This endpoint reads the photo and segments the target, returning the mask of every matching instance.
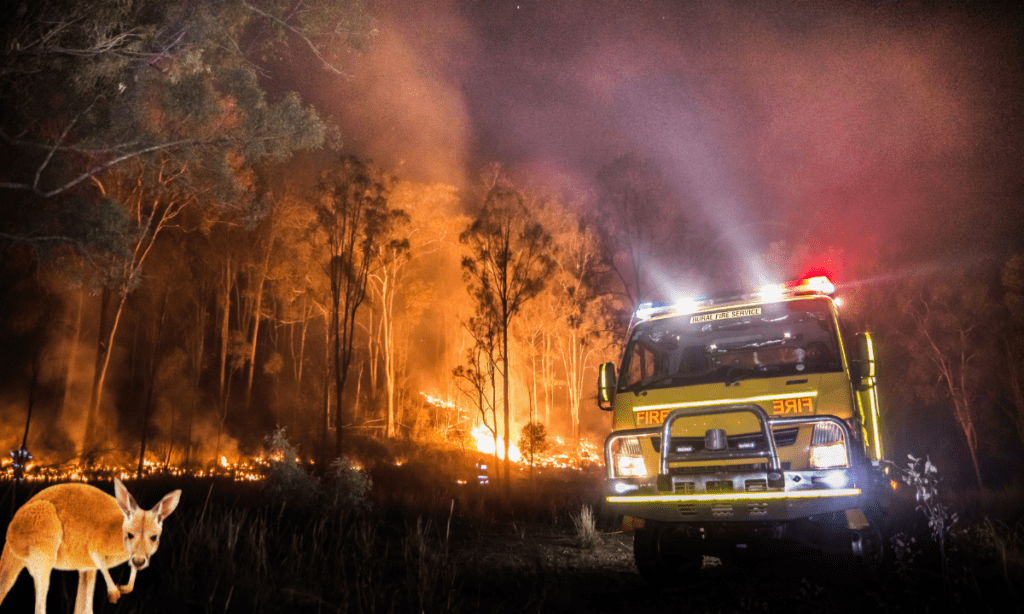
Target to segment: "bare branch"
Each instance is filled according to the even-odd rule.
[[[300,38],[309,48],[326,69],[338,75],[350,79],[349,75],[335,66],[324,57],[319,48],[313,41],[309,39],[302,30],[273,15],[270,14],[247,2],[243,2],[243,6],[252,11],[278,24]]]

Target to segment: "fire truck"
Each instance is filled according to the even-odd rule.
[[[601,364],[598,379],[598,406],[612,413],[612,429],[603,446],[607,471],[605,499],[610,512],[623,516],[623,530],[634,531],[634,556],[639,571],[647,580],[660,581],[702,566],[705,554],[727,560],[804,547],[875,562],[884,548],[878,520],[890,479],[885,475],[873,343],[870,333],[851,334],[840,318],[836,286],[826,277],[812,277],[751,291],[671,303],[641,303],[633,316],[618,374],[613,363]]]

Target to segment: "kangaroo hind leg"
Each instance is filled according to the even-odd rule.
[[[0,603],[2,603],[16,581],[18,576],[24,567],[24,562],[16,555],[11,547],[5,544],[0,555]]]
[[[20,559],[33,578],[36,590],[35,614],[45,614],[51,572],[56,563],[58,550],[63,539],[63,529],[53,504],[48,501],[34,501],[27,504],[17,511],[8,528],[6,549],[10,548],[15,556]]]

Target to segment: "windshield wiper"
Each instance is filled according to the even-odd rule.
[[[726,371],[725,386],[727,387],[754,375],[759,372],[751,367],[745,367],[729,366]],[[730,376],[734,372],[736,373]]]
[[[725,386],[730,386],[737,383],[741,380],[767,373],[770,371],[778,371],[782,366],[777,364],[765,365],[761,364],[756,367],[742,367],[731,365],[727,367],[725,381]],[[735,375],[729,375],[735,371]]]
[[[649,389],[665,383],[671,383],[680,378],[681,376],[677,374],[667,374],[655,378],[645,383],[640,381],[632,390],[634,393],[638,393],[643,390]]]

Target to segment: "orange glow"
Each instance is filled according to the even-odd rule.
[[[481,424],[476,426],[472,431],[473,436],[477,450],[483,453],[493,455],[495,451],[494,447],[495,441],[491,432]],[[522,455],[514,442],[510,442],[509,449],[509,457],[511,461],[518,462],[522,459]],[[498,448],[498,457],[504,460],[504,438],[500,437],[497,438]]]

